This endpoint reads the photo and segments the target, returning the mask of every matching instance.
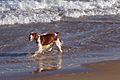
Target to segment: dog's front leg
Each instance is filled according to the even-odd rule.
[[[38,55],[39,51],[37,51],[34,53],[35,54],[31,56],[34,57],[37,55]]]
[[[34,57],[38,55],[38,53],[41,53],[38,51],[36,51],[32,57]]]
[[[38,49],[33,56],[34,57],[38,55],[38,53],[42,53],[43,49],[42,45],[39,39],[38,42]]]
[[[37,51],[36,51],[34,55],[31,57],[34,57],[38,55],[40,53],[42,53],[42,49]]]

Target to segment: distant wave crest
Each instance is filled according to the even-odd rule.
[[[5,0],[0,2],[0,25],[9,24],[16,24],[14,23],[22,24],[26,24],[34,22],[36,23],[39,22],[44,22],[59,21],[64,16],[68,17],[79,18],[81,16],[101,15],[119,15],[120,13],[120,1],[118,0],[88,0],[86,1],[82,0],[78,1],[56,0]]]

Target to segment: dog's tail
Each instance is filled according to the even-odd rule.
[[[59,36],[59,32],[55,32],[55,36]]]
[[[62,42],[60,34],[59,32],[55,32],[55,35],[60,39],[58,40],[62,43],[60,44],[63,44],[63,40]]]

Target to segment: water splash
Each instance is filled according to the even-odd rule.
[[[120,2],[119,0],[93,0],[83,1],[79,0],[75,1],[57,0],[24,0],[7,0],[5,1],[1,1],[0,4],[0,25],[9,24],[13,24],[17,23],[22,24],[26,24],[34,22],[36,23],[39,22],[48,22],[57,21],[61,20],[63,16],[69,17],[78,18],[81,16],[101,15],[119,15],[120,13],[120,8],[119,10]]]

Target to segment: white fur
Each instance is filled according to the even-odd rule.
[[[38,40],[37,41],[38,43],[37,45],[38,45],[38,50],[35,52],[35,54],[32,56],[34,57],[39,54],[38,54],[43,52],[43,50],[49,49],[50,52],[52,49],[51,45],[53,45],[54,43],[50,43],[51,44],[45,45],[44,47],[41,43],[40,34]],[[61,48],[62,47],[62,43],[60,42],[59,38],[55,41],[55,43],[61,53],[62,53],[62,48]],[[33,40],[33,37],[32,36],[30,36],[32,41]],[[50,49],[49,48],[50,48]]]
[[[38,41],[38,45],[37,43],[38,47],[38,49],[33,56],[34,58],[37,54],[38,56],[38,53],[42,53],[43,49],[43,47],[41,43],[40,36],[39,34],[39,37],[37,41]]]
[[[55,36],[59,35],[56,33],[55,33],[54,32]]]
[[[61,48],[62,44],[59,39],[60,38],[58,38],[55,43],[61,53],[62,53],[62,49]]]
[[[33,37],[34,36],[30,35],[30,41],[33,41]]]

